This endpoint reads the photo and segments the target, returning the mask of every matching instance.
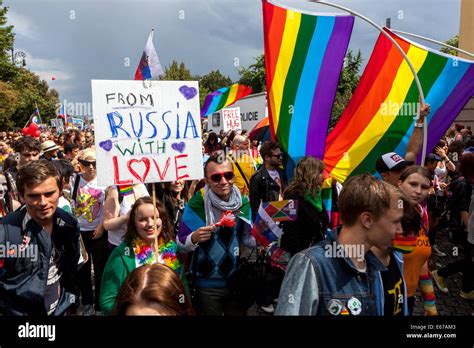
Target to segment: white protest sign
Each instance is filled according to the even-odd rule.
[[[71,118],[72,123],[72,127],[73,126],[79,129],[79,130],[83,130],[84,128],[84,121],[78,118]]]
[[[240,111],[240,107],[236,107],[238,108],[232,108],[224,109],[222,110],[223,124],[223,130],[226,132],[230,130],[241,130],[242,128]]]
[[[92,92],[98,185],[130,185],[136,183],[144,183],[203,179],[203,165],[198,81],[145,81],[92,80]]]
[[[63,127],[64,125],[63,120],[58,118],[56,119],[51,119],[50,122],[52,127],[57,127],[55,128]]]

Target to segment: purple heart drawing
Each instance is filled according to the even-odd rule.
[[[192,87],[189,87],[185,85],[184,85],[180,87],[179,90],[184,97],[188,100],[192,99],[193,98],[197,95],[197,92],[196,88]]]
[[[99,143],[99,146],[105,150],[105,151],[109,152],[112,148],[112,142],[109,138],[109,140],[103,141]]]
[[[181,143],[174,143],[171,145],[172,149],[181,153],[183,153],[183,152],[185,148],[185,143],[183,142],[179,142]]]

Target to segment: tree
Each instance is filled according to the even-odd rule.
[[[240,79],[239,79],[238,83],[248,86],[252,87],[252,93],[258,93],[266,91],[266,76],[264,55],[263,54],[255,58],[255,63],[249,66],[248,68],[244,67],[239,70]]]
[[[218,89],[232,85],[232,81],[229,76],[225,76],[218,70],[214,70],[205,75],[200,77],[199,82],[200,88],[204,88],[211,92],[218,90]]]
[[[14,122],[12,122],[11,116],[15,110],[16,103],[18,98],[18,92],[14,89],[7,83],[0,81],[0,130],[12,128],[14,126]]]
[[[16,71],[15,67],[11,62],[11,50],[12,50],[14,41],[13,26],[7,26],[7,17],[8,7],[1,7],[3,0],[0,0],[0,81],[7,81],[11,79],[16,76]]]
[[[171,64],[169,66],[165,67],[164,74],[163,76],[160,76],[160,80],[177,81],[188,81],[193,80],[193,78],[191,74],[189,69],[185,66],[184,62],[179,63],[175,60],[173,60]]]
[[[229,76],[225,76],[218,70],[214,70],[205,75],[198,77],[199,84],[200,98],[200,102],[203,107],[205,99],[208,94],[213,92],[221,88],[231,86],[233,82],[232,81]]]
[[[344,66],[341,73],[333,106],[329,128],[330,130],[335,126],[350,100],[359,82],[360,78],[359,71],[363,61],[360,49],[354,57],[352,50],[348,50],[347,54],[346,54]]]
[[[14,120],[17,126],[23,127],[36,108],[37,104],[43,123],[46,123],[50,118],[54,118],[56,114],[56,106],[59,101],[58,94],[54,89],[50,90],[46,81],[40,79],[39,76],[26,69],[20,68],[18,76],[13,80],[12,85],[18,93],[15,111],[11,115],[11,119]]]
[[[459,46],[459,34],[446,41],[445,43],[451,46],[458,48]],[[458,56],[458,51],[452,49],[447,47],[443,47],[439,50],[442,52],[457,56]]]

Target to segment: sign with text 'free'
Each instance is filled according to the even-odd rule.
[[[242,128],[241,120],[240,109],[239,107],[235,108],[230,108],[224,109],[222,110],[223,122],[223,128],[225,132],[226,132],[230,130],[241,130]]]
[[[145,183],[201,179],[203,178],[203,164],[198,82],[193,81],[131,81],[109,80],[92,80],[92,92],[98,185],[128,185],[136,183]]]

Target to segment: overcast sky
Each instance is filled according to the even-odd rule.
[[[9,23],[14,25],[15,39],[15,50],[25,51],[27,67],[42,77],[59,92],[61,101],[82,103],[91,101],[90,79],[112,79],[125,80],[132,79],[151,28],[155,28],[154,43],[162,65],[166,66],[174,59],[185,62],[192,74],[203,74],[216,69],[236,80],[238,76],[235,61],[243,67],[252,64],[255,57],[263,52],[262,10],[260,0],[4,0],[4,5],[9,7]],[[459,33],[460,0],[331,0],[337,4],[350,7],[382,25],[389,16],[392,20],[392,28],[430,37],[437,40],[444,41]],[[354,50],[361,49],[364,60],[368,59],[378,34],[374,28],[357,19],[349,47]],[[325,6],[301,1],[279,0],[294,7],[334,13],[339,11]]]

